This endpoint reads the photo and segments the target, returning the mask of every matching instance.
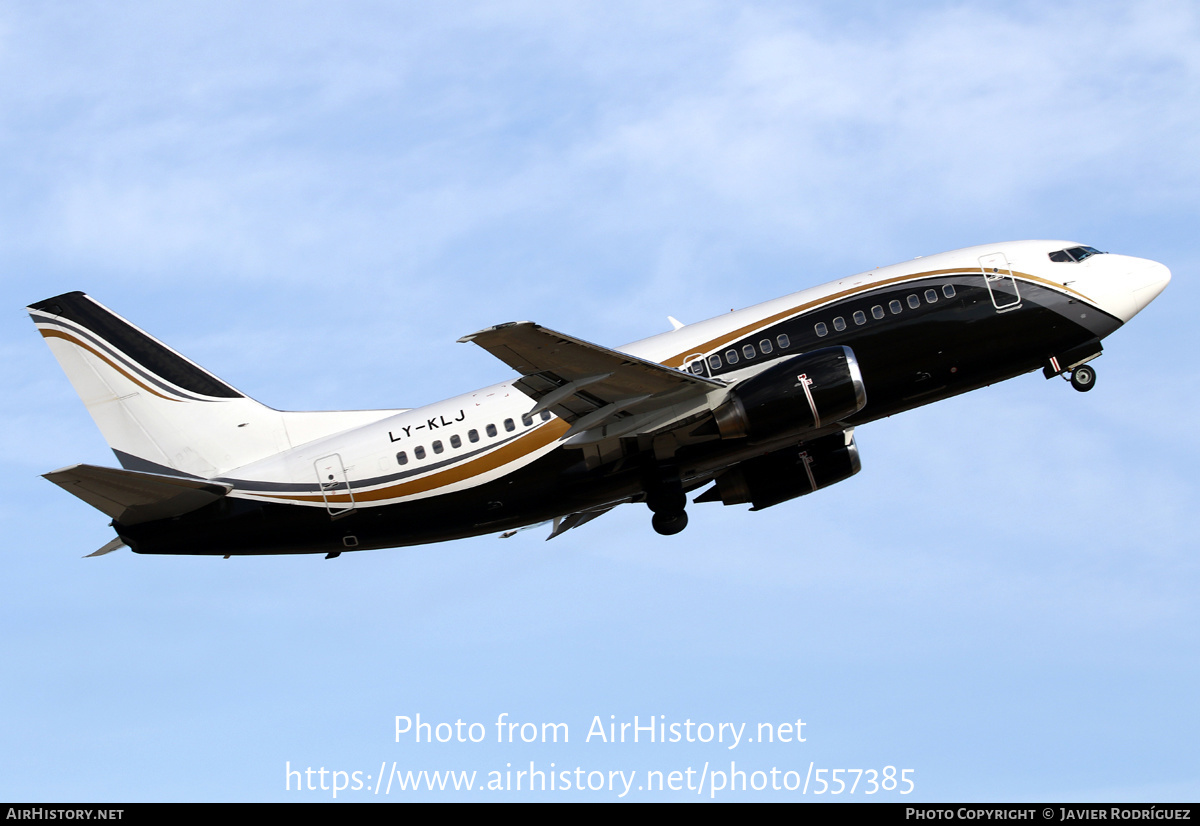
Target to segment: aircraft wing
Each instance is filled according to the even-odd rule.
[[[684,410],[705,399],[709,393],[726,388],[726,383],[669,367],[559,333],[528,321],[497,325],[464,337],[459,342],[474,342],[522,374],[513,385],[535,401],[532,415],[548,409],[571,425],[566,437],[575,443],[592,442],[637,431],[660,411],[669,416],[670,409]]]

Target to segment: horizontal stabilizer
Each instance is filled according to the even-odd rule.
[[[131,525],[183,515],[216,501],[233,489],[231,485],[196,479],[80,464],[43,474],[46,478],[124,525]]]

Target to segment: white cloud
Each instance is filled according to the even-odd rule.
[[[7,85],[4,135],[26,231],[6,245],[54,249],[71,261],[100,263],[112,271],[187,273],[202,265],[213,278],[293,279],[380,267],[404,273],[460,273],[465,249],[494,233],[509,233],[513,249],[544,255],[585,283],[610,279],[587,261],[594,248],[650,248],[665,236],[741,254],[760,246],[821,255],[837,243],[886,249],[918,225],[948,224],[966,232],[998,232],[1045,195],[1085,212],[1117,182],[1127,194],[1122,209],[1190,198],[1197,181],[1196,161],[1187,146],[1198,125],[1195,11],[1178,4],[1027,9],[1024,17],[983,6],[932,7],[890,16],[884,28],[770,4],[736,14],[719,5],[695,4],[682,16],[628,6],[547,11],[527,4],[471,7],[448,19],[368,5],[341,14],[316,6],[280,15],[219,5],[210,13],[158,11],[154,14],[9,15],[10,40],[3,61],[27,83]],[[535,226],[549,228],[536,252],[529,244]]]

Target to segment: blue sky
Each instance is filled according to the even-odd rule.
[[[1196,800],[1200,651],[1195,523],[1198,389],[1193,318],[1200,183],[1200,15],[1192,3],[632,3],[42,4],[0,6],[0,281],[8,322],[0,326],[4,455],[0,723],[0,798],[38,800],[328,800],[331,793],[285,791],[285,765],[377,773],[381,763],[428,770],[559,769],[665,771],[737,762],[738,768],[915,768],[916,791],[905,800]],[[859,429],[864,471],[834,488],[763,512],[696,505],[689,530],[674,539],[653,535],[645,508],[629,506],[547,544],[540,531],[338,558],[178,559],[119,554],[80,560],[111,537],[104,517],[38,477],[72,462],[113,463],[112,456],[21,307],[52,294],[81,288],[260,401],[286,410],[415,406],[509,377],[506,367],[457,337],[498,322],[527,318],[611,346],[668,329],[667,314],[691,322],[865,269],[957,247],[1016,238],[1064,238],[1167,263],[1175,278],[1159,300],[1107,341],[1092,394],[1032,375]],[[807,722],[805,744],[600,744],[583,740],[594,716],[718,722]],[[491,724],[503,712],[520,721],[569,723],[569,745],[394,743],[394,716]],[[443,792],[431,799],[528,799],[516,794]],[[612,792],[535,794],[536,799],[614,800]],[[688,799],[695,794],[633,792],[634,799]],[[338,800],[407,800],[359,791]],[[769,791],[717,799],[771,799]]]

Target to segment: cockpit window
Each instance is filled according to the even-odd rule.
[[[1081,262],[1094,255],[1099,254],[1103,254],[1101,250],[1088,246],[1079,246],[1049,253],[1050,260],[1054,262]]]

